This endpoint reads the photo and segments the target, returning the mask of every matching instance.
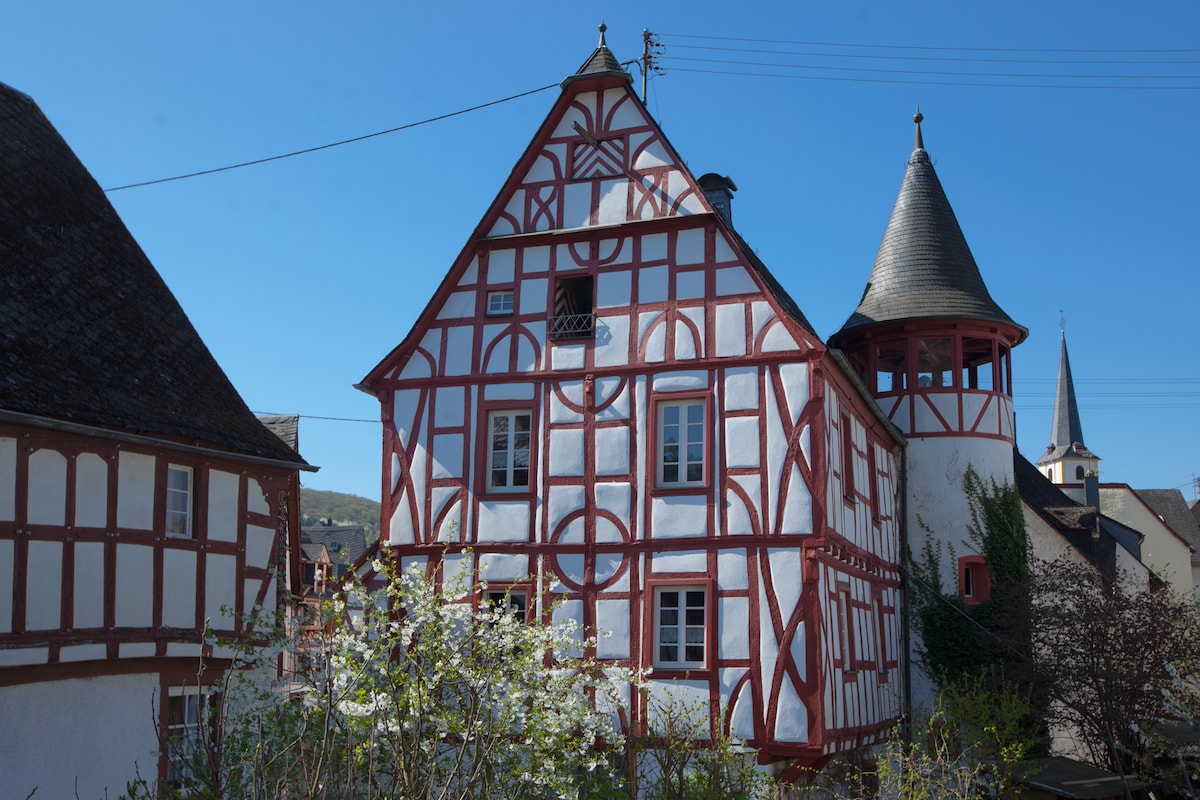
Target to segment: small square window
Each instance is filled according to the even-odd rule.
[[[701,586],[670,586],[657,589],[655,593],[655,612],[654,627],[655,645],[654,660],[655,666],[671,668],[703,668],[706,664],[707,626],[707,590]]]
[[[528,489],[530,479],[531,417],[530,411],[497,411],[489,414],[489,441],[488,486],[490,490],[507,491],[516,491]]]
[[[514,310],[514,292],[511,290],[502,290],[500,291],[493,291],[488,293],[487,315],[491,316],[512,315]]]
[[[483,601],[488,607],[507,607],[510,614],[518,620],[523,622],[527,620],[528,608],[528,597],[526,591],[522,589],[511,589],[507,591],[491,590],[484,592]]]
[[[193,495],[193,468],[173,464],[168,466],[167,478],[165,532],[171,536],[192,538],[193,534],[192,517]]]
[[[678,486],[701,485],[705,482],[705,401],[698,399],[692,400],[664,402],[658,403],[658,433],[657,482],[659,486]]]

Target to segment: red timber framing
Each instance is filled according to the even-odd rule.
[[[884,733],[899,713],[898,518],[895,513],[899,434],[779,292],[763,267],[719,217],[623,78],[609,75],[573,78],[409,334],[362,382],[380,401],[383,424],[383,537],[400,564],[423,564],[431,576],[464,569],[494,585],[530,586],[531,615],[550,616],[541,594],[553,583],[559,614],[573,616],[590,630],[613,632],[591,654],[614,663],[651,668],[653,682],[685,685],[709,701],[713,726],[750,741],[763,759],[811,762]],[[487,427],[496,412],[529,413],[528,487],[489,487],[488,472],[513,456],[507,439]],[[683,658],[658,638],[655,592],[686,590],[704,635]],[[847,586],[849,635],[858,655],[849,671],[832,663],[842,629],[828,599],[838,585]],[[563,288],[576,292],[570,314],[592,313],[590,336],[556,337],[553,317],[564,312]],[[843,492],[840,472],[830,468],[844,418],[855,481]],[[632,724],[640,730],[648,712],[643,699],[635,697]],[[660,667],[655,658],[669,649],[676,657]]]
[[[885,326],[850,333],[843,344],[849,358],[889,419],[910,438],[967,437],[1013,440],[1011,350],[1020,339],[1019,329],[972,320],[944,319]]]
[[[276,575],[299,576],[291,561],[298,548],[289,542],[298,535],[299,508],[294,470],[227,458],[215,452],[137,444],[29,426],[0,423],[0,474],[12,473],[9,500],[0,499],[0,569],[12,587],[11,605],[0,619],[0,685],[53,677],[50,666],[62,663],[64,669],[143,672],[154,659],[200,656],[206,621],[223,635],[248,633],[242,617],[256,607],[275,609],[287,587],[276,582]],[[192,525],[189,537],[166,532],[168,466],[186,467],[193,477],[188,499]],[[222,616],[220,606],[230,607],[235,616]]]

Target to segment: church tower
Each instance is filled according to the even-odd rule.
[[[1012,484],[1015,438],[1011,391],[1010,349],[1024,340],[1028,331],[1014,321],[992,300],[923,144],[918,110],[914,148],[860,304],[829,344],[842,349],[886,415],[906,435],[905,512],[910,550],[919,555],[928,536],[953,550],[943,554],[943,588],[957,588],[970,603],[970,578],[964,579],[963,564],[977,564],[980,556],[967,552],[966,521],[970,519],[967,499],[961,490],[964,473],[970,466],[985,480]]]
[[[1064,331],[1062,336],[1051,438],[1051,442],[1037,464],[1039,470],[1057,485],[1082,486],[1088,476],[1098,476],[1098,457],[1084,446],[1079,411],[1069,361]]]

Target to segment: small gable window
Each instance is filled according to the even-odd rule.
[[[193,534],[192,514],[193,500],[193,468],[171,464],[168,468],[167,475],[165,530],[169,536],[192,538]]]
[[[502,290],[498,291],[488,292],[487,316],[497,316],[512,315],[514,310],[514,294],[513,290]]]

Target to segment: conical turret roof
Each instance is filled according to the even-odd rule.
[[[606,45],[605,34],[608,27],[602,22],[599,27],[600,36],[598,46],[589,57],[581,66],[574,75],[568,77],[561,83],[564,87],[573,81],[582,79],[608,75],[620,77],[627,81],[632,81],[632,76],[623,69],[620,63]]]
[[[919,112],[913,118],[917,124],[915,149],[909,159],[903,181],[860,304],[835,336],[870,325],[919,319],[953,318],[994,322],[1009,326],[1018,332],[1018,341],[1025,339],[1027,331],[1012,320],[992,299],[923,144],[920,127],[922,118]]]

